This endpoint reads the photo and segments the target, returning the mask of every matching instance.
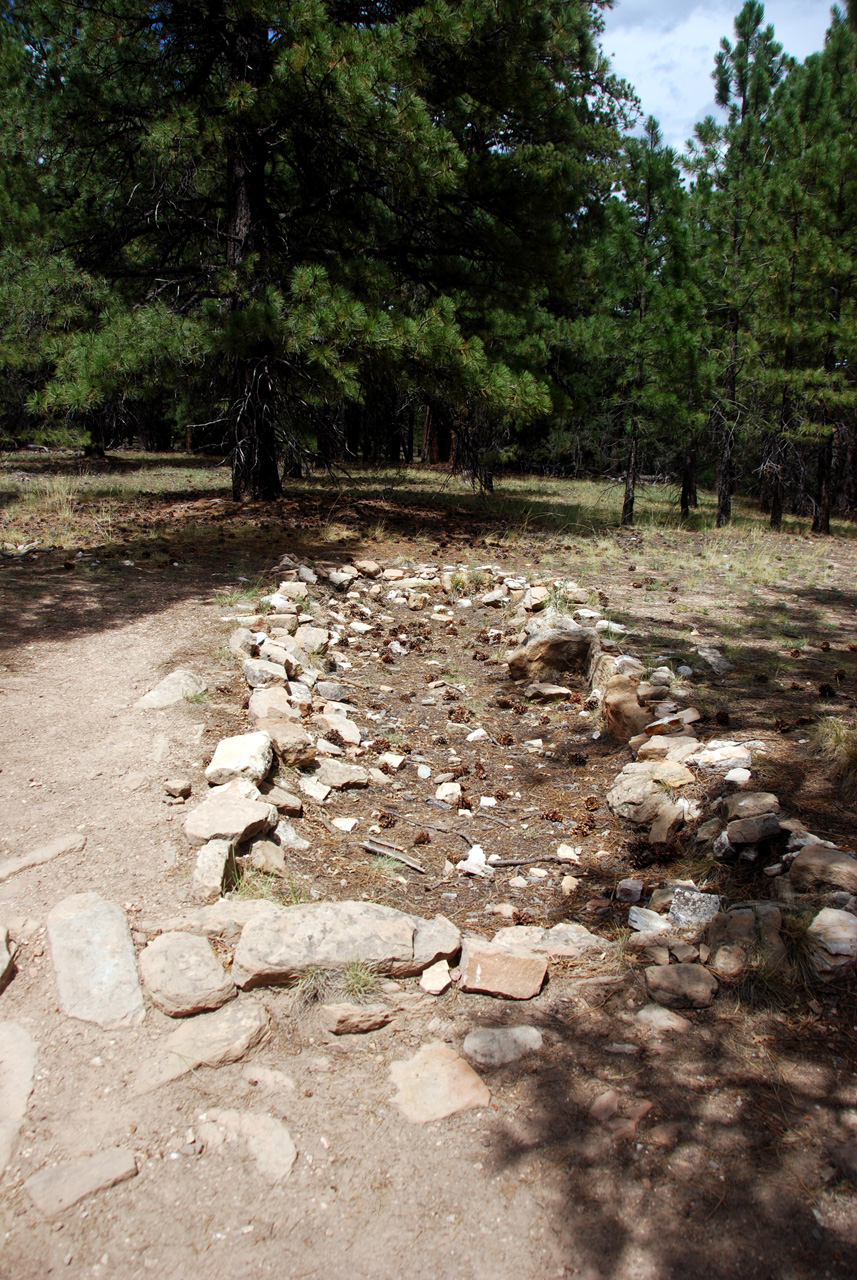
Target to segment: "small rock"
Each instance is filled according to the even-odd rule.
[[[451,980],[449,964],[446,960],[440,960],[430,965],[423,972],[420,979],[420,988],[427,993],[436,996],[443,994],[451,985]]]
[[[665,917],[650,909],[636,906],[632,906],[629,911],[628,922],[630,928],[640,932],[666,933],[671,932],[671,925]]]
[[[321,1005],[319,1012],[322,1024],[325,1030],[334,1035],[361,1034],[378,1030],[388,1024],[393,1016],[390,1007],[382,1005],[359,1005],[348,1003]]]
[[[167,779],[164,784],[164,788],[168,795],[174,797],[187,799],[192,794],[192,785],[190,780],[184,777],[177,777],[175,778]]]
[[[490,1102],[490,1091],[478,1075],[462,1057],[446,1044],[436,1042],[424,1046],[410,1059],[393,1063],[390,1067],[391,1080],[398,1090],[393,1102],[409,1121],[421,1124],[441,1119],[465,1110],[488,1106]]]
[[[573,896],[579,886],[580,882],[577,877],[571,875],[567,875],[561,878],[560,886],[563,897],[568,897]]]
[[[275,785],[268,784],[263,789],[263,797],[265,802],[276,806],[279,813],[289,817],[301,817],[303,812],[303,804],[299,797]]]
[[[213,840],[223,840],[237,844],[273,828],[280,819],[275,805],[247,799],[229,793],[220,793],[208,797],[189,815],[184,824],[184,832],[192,843],[205,844]]]
[[[676,929],[701,927],[708,924],[720,911],[720,899],[718,895],[706,894],[692,888],[677,886],[674,890],[668,916],[669,923]]]
[[[140,709],[162,709],[206,692],[207,687],[204,681],[194,673],[185,669],[178,669],[168,675],[153,689],[133,704]]]
[[[85,1156],[60,1165],[45,1168],[27,1179],[24,1186],[37,1209],[47,1218],[55,1217],[83,1199],[99,1191],[107,1189],[136,1176],[137,1168],[134,1152],[121,1148],[114,1148],[89,1156]]]
[[[267,776],[273,761],[272,739],[268,733],[259,731],[223,739],[219,742],[211,762],[205,771],[206,778],[212,785],[223,784],[235,778],[245,778],[257,784]]]
[[[590,1106],[589,1113],[591,1117],[600,1123],[605,1123],[615,1115],[620,1108],[622,1101],[621,1095],[614,1090],[610,1089],[599,1095]]]
[[[217,902],[229,881],[235,878],[234,846],[231,842],[219,839],[209,841],[199,850],[193,874],[192,889],[193,895],[196,900],[203,903]]]
[[[738,977],[746,967],[756,942],[756,917],[752,908],[736,908],[716,916],[712,922],[709,937],[712,969],[727,977]]]
[[[322,785],[338,790],[360,788],[368,786],[369,776],[365,769],[358,766],[346,764],[332,759],[326,759],[321,762],[315,776],[316,781]]]
[[[714,673],[719,676],[724,676],[730,673],[734,669],[734,665],[730,660],[726,658],[715,647],[699,647],[696,652]]]
[[[658,1032],[673,1032],[682,1033],[690,1030],[692,1025],[686,1018],[659,1004],[647,1004],[634,1015],[634,1021],[650,1030]]]
[[[812,947],[813,959],[817,969],[822,972],[839,971],[848,967],[853,967],[857,958],[857,917],[849,912],[828,907],[819,911],[809,926],[808,934]]]
[[[141,953],[139,959],[140,972],[146,991],[157,1006],[171,1017],[182,1017],[218,1008],[236,996],[236,989],[207,939],[184,932],[168,932],[158,935]]]
[[[105,1029],[138,1025],[144,1018],[144,1006],[137,974],[136,958],[126,916],[122,908],[93,892],[70,896],[54,907],[47,917],[47,931],[61,1007],[67,1016],[95,1023]]]
[[[677,1123],[671,1122],[653,1126],[646,1136],[649,1145],[665,1150],[671,1149],[677,1144],[679,1136],[679,1127]]]
[[[462,790],[461,785],[457,782],[442,782],[436,789],[435,798],[451,805],[457,805],[461,798],[462,794]]]
[[[310,842],[299,835],[293,825],[285,820],[281,819],[276,826],[274,834],[281,848],[287,850],[295,852],[304,852],[311,847]],[[277,865],[279,869],[279,859]]]
[[[829,1154],[831,1162],[840,1174],[857,1181],[857,1139],[853,1138],[833,1148]]]
[[[260,658],[245,660],[242,665],[243,674],[248,686],[252,689],[262,688],[275,685],[284,685],[288,677],[286,667],[282,664]]]
[[[857,893],[857,859],[846,852],[836,849],[827,848],[820,844],[811,843],[804,846],[793,861],[788,877],[794,885],[800,888],[811,888],[820,884],[829,884],[845,890],[850,893]]]
[[[670,1008],[706,1008],[710,1006],[718,989],[718,984],[712,975],[701,965],[689,964],[677,964],[664,967],[652,966],[645,970],[646,985],[650,997],[657,1003]]]
[[[639,902],[643,888],[643,882],[635,878],[628,878],[619,881],[616,887],[616,899],[621,902],[634,903]]]
[[[470,937],[463,940],[460,965],[461,973],[460,990],[501,996],[512,999],[530,999],[540,991],[547,971],[547,957],[496,942]]]
[[[542,1048],[543,1038],[541,1033],[537,1028],[525,1025],[494,1028],[479,1028],[468,1033],[463,1044],[463,1053],[478,1066],[485,1068],[496,1068],[516,1061]]]
[[[748,817],[729,822],[726,831],[728,842],[734,847],[755,844],[778,835],[780,831],[779,817],[774,813],[767,813],[756,817]]]

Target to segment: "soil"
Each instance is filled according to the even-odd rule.
[[[782,991],[773,998],[726,986],[684,1035],[645,1036],[632,1016],[646,1001],[642,960],[620,949],[620,962],[554,963],[542,995],[523,1004],[451,992],[434,999],[404,980],[393,1023],[369,1036],[332,1037],[284,991],[263,991],[275,1030],[250,1060],[286,1072],[296,1088],[260,1097],[241,1064],[199,1071],[141,1098],[125,1087],[148,1046],[175,1024],[151,1006],[141,1029],[109,1033],[61,1015],[43,925],[48,911],[67,895],[93,889],[126,907],[138,948],[188,901],[193,853],[181,831],[186,809],[165,805],[164,778],[186,773],[198,798],[206,789],[203,772],[220,737],[246,729],[246,687],[225,643],[231,627],[214,590],[270,568],[282,552],[347,560],[366,553],[388,564],[496,561],[534,576],[539,547],[473,548],[472,529],[449,527],[433,546],[396,532],[386,543],[333,548],[294,535],[295,519],[245,522],[238,540],[202,536],[158,549],[129,542],[121,553],[15,555],[2,561],[0,857],[15,856],[75,829],[87,835],[86,851],[22,872],[0,886],[0,917],[19,944],[15,976],[0,996],[0,1019],[19,1021],[38,1042],[37,1079],[17,1149],[0,1184],[0,1278],[7,1280],[46,1276],[231,1280],[269,1275],[358,1280],[578,1276],[590,1280],[854,1276],[857,1266],[855,1186],[836,1177],[828,1151],[857,1132],[857,1003],[852,982]],[[361,710],[385,710],[391,749],[424,756],[436,774],[448,760],[475,803],[472,819],[436,806],[410,766],[391,787],[338,796],[322,816],[356,816],[424,865],[427,874],[379,862],[311,809],[296,825],[313,843],[306,855],[289,855],[295,882],[307,896],[372,899],[490,934],[504,921],[486,909],[508,901],[517,923],[578,922],[616,939],[627,914],[613,899],[616,882],[636,868],[648,885],[693,871],[694,835],[654,858],[607,810],[604,791],[631,753],[596,733],[577,702],[534,709],[507,680],[485,633],[498,615],[474,607],[448,629],[399,611],[391,633],[408,635],[409,655],[381,664],[371,635],[352,650],[354,701]],[[819,716],[819,684],[832,682],[834,711],[853,705],[854,556],[839,546],[840,579],[818,597],[841,631],[832,647],[800,650],[801,676],[768,674],[764,622],[748,634],[734,675],[699,680],[704,736],[753,735],[769,748],[754,763],[754,780],[822,836],[853,849],[854,816],[825,777],[802,725]],[[483,1075],[492,1092],[491,1106],[423,1126],[408,1124],[393,1105],[388,1066],[438,1038],[458,1048],[472,1027],[523,1023],[539,1026],[546,1040],[542,1053]],[[263,1108],[287,1122],[299,1155],[290,1181],[273,1189],[239,1156],[201,1149],[192,1131],[210,1107]],[[115,1145],[137,1152],[139,1175],[45,1222],[23,1190],[23,1180],[44,1166]],[[558,865],[545,861],[544,888],[508,889],[512,869],[488,883],[444,871],[476,838],[488,853],[536,865],[562,841],[583,847],[578,893],[563,899]],[[605,588],[634,634],[628,650],[649,658],[681,651],[666,595],[653,602],[633,565]],[[207,680],[209,697],[158,713],[134,709],[135,699],[176,666],[190,666]],[[641,1100],[653,1104],[632,1137],[620,1137],[588,1114],[594,1099],[613,1087],[628,1111]],[[733,899],[770,895],[764,876],[749,864],[717,885]],[[443,741],[446,720],[469,716],[491,734],[488,742]],[[720,641],[719,620],[699,611],[699,644]],[[499,798],[491,811],[478,811],[480,795]]]

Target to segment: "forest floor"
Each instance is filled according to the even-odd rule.
[[[237,1280],[268,1275],[364,1280],[577,1276],[590,1280],[846,1277],[857,1273],[857,1200],[828,1158],[832,1147],[857,1135],[857,993],[853,979],[764,989],[729,983],[682,1035],[647,1035],[634,1018],[646,999],[642,959],[623,944],[628,910],[613,900],[616,882],[635,871],[649,886],[684,876],[733,900],[769,897],[771,886],[755,863],[725,869],[698,854],[692,831],[657,856],[608,811],[604,792],[631,754],[564,708],[522,706],[483,639],[497,614],[475,607],[428,635],[421,615],[405,616],[410,653],[382,666],[359,644],[352,652],[362,709],[383,708],[397,727],[385,737],[440,768],[448,758],[438,730],[456,707],[489,732],[487,742],[455,744],[465,786],[499,800],[484,819],[470,819],[486,852],[531,859],[563,840],[582,849],[579,892],[564,899],[556,876],[521,888],[449,874],[444,865],[467,851],[446,820],[414,791],[345,793],[324,813],[373,823],[426,866],[426,876],[362,853],[313,813],[295,823],[312,847],[290,857],[291,897],[368,898],[490,935],[503,922],[491,909],[509,902],[517,924],[575,920],[619,945],[604,965],[554,962],[541,995],[520,1004],[452,991],[425,997],[414,979],[402,980],[394,1021],[371,1035],[332,1037],[283,990],[261,993],[276,1030],[248,1061],[288,1076],[264,1101],[288,1126],[299,1154],[290,1180],[272,1188],[237,1153],[201,1150],[192,1133],[210,1108],[253,1109],[260,1093],[247,1062],[197,1071],[142,1097],[126,1087],[143,1052],[172,1022],[151,1006],[141,1028],[111,1032],[61,1015],[44,926],[47,913],[68,895],[94,890],[127,909],[137,946],[188,902],[194,853],[181,832],[185,809],[164,805],[163,779],[186,773],[198,798],[218,739],[247,729],[247,688],[227,644],[230,615],[276,585],[278,557],[350,561],[364,554],[388,566],[496,564],[532,579],[572,576],[607,616],[627,626],[626,651],[675,665],[714,644],[736,664],[729,676],[698,679],[701,736],[753,737],[766,745],[753,764],[754,781],[821,837],[855,850],[855,814],[828,776],[812,735],[820,718],[853,716],[857,697],[857,538],[843,525],[832,539],[811,539],[798,521],[775,537],[743,506],[732,529],[713,532],[705,499],[694,529],[675,528],[670,492],[657,487],[640,495],[640,528],[615,528],[619,489],[522,479],[500,485],[491,505],[448,476],[375,472],[295,485],[279,504],[232,504],[223,471],[194,459],[123,455],[86,469],[71,455],[16,454],[0,464],[0,861],[73,831],[87,834],[86,851],[23,871],[0,884],[0,919],[18,946],[15,975],[0,995],[0,1018],[24,1025],[39,1045],[35,1085],[13,1158],[0,1180],[0,1278],[70,1277]],[[524,1023],[542,1030],[543,1052],[485,1074],[492,1104],[417,1127],[394,1108],[388,1067],[438,1038],[457,1048],[472,1027]],[[22,1183],[42,1167],[118,1145],[136,1152],[139,1175],[46,1221],[29,1200]],[[191,667],[207,681],[207,696],[154,714],[133,703],[175,667]],[[609,1088],[621,1095],[620,1115],[648,1102],[652,1109],[631,1138],[598,1122],[589,1108]],[[699,782],[695,794],[704,802],[717,786]]]

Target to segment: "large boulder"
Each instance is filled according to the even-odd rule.
[[[600,642],[596,634],[590,629],[580,627],[570,620],[563,628],[553,628],[536,632],[530,636],[525,644],[509,654],[508,665],[510,677],[515,680],[522,679],[537,681],[550,678],[556,674],[566,672],[586,673],[588,669],[593,651],[600,651]]]
[[[420,972],[423,965],[414,957],[414,944],[417,927],[415,918],[392,908],[369,902],[344,901],[304,904],[283,908],[269,916],[251,920],[244,928],[234,957],[233,978],[238,986],[246,989],[263,985],[292,985],[310,968],[341,968],[351,961],[360,961],[378,972],[395,976],[409,976]]]

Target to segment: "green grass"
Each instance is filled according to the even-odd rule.
[[[815,743],[822,758],[827,764],[830,776],[838,785],[843,798],[850,802],[857,798],[857,718],[853,715],[849,717],[824,717],[814,729]]]

